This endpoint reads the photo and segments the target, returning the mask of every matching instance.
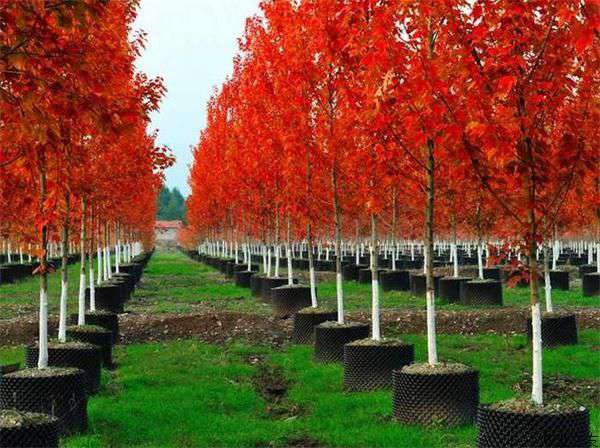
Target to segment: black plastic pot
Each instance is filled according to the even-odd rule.
[[[129,296],[134,292],[135,288],[135,278],[130,274],[124,272],[121,272],[117,273],[113,273],[113,278],[117,280],[121,281],[125,284],[127,291],[127,295]]]
[[[477,306],[489,306],[487,305],[503,306],[502,282],[495,280],[473,280],[467,282],[461,283],[460,296],[460,303],[464,305]]]
[[[28,448],[58,448],[60,427],[58,419],[44,414],[9,410],[0,410],[0,420],[6,417],[19,422],[12,426],[0,426],[0,448],[11,448],[15,447]]]
[[[584,275],[582,285],[583,292],[583,296],[600,296],[600,273],[589,273]]]
[[[234,280],[236,285],[240,287],[250,288],[251,284],[251,277],[257,273],[254,271],[236,271],[238,272],[234,272]]]
[[[586,274],[593,273],[597,271],[597,269],[596,265],[595,265],[583,264],[585,265],[580,265],[578,269],[580,278],[583,279],[584,275]]]
[[[275,317],[284,318],[291,317],[298,311],[311,305],[311,300],[310,287],[301,285],[286,285],[271,289],[271,296],[272,312]]]
[[[543,314],[541,323],[542,345],[546,347],[577,344],[578,340],[576,317],[574,314]],[[532,320],[528,317],[526,327],[526,333],[530,341],[532,338]]]
[[[501,268],[497,267],[492,267],[490,268],[483,268],[483,275],[484,279],[500,281],[504,281],[504,274]]]
[[[410,275],[409,271],[405,270],[397,270],[395,271],[387,271],[381,272],[379,278],[381,285],[383,291],[406,291],[410,290]]]
[[[121,293],[121,288],[119,285],[104,284],[95,287],[95,303],[97,309],[108,311],[117,314],[123,313],[124,307],[123,309],[124,302]]]
[[[441,299],[445,300],[449,303],[456,303],[460,301],[460,292],[461,284],[468,281],[472,280],[472,278],[466,277],[445,277],[440,279],[439,284],[439,295]]]
[[[312,344],[314,341],[314,328],[315,326],[327,321],[333,321],[337,319],[337,312],[328,310],[306,308],[294,314],[294,323],[292,339],[295,344]]]
[[[371,283],[372,279],[372,272],[370,268],[366,268],[364,269],[360,269],[359,272],[358,282],[361,283],[365,284],[367,283]],[[378,275],[386,271],[383,269],[378,269]]]
[[[410,288],[412,296],[426,296],[426,278],[425,274],[410,274]],[[444,276],[437,274],[433,275],[434,282],[435,296],[439,296],[439,281]]]
[[[586,448],[592,446],[592,436],[590,430],[589,411],[585,409],[559,413],[522,412],[494,409],[487,405],[480,405],[477,416],[477,447],[482,448],[498,448],[513,447],[517,448],[536,447],[552,448],[577,447]]]
[[[281,277],[264,277],[261,283],[261,294],[260,296],[262,300],[267,303],[271,303],[271,293],[272,289],[278,287],[283,286],[288,284],[287,278]]]
[[[253,297],[260,298],[262,293],[262,285],[263,279],[267,277],[266,276],[265,274],[254,274],[250,279],[250,287],[251,293]]]
[[[48,347],[48,365],[52,367],[72,367],[80,369],[85,372],[86,384],[86,390],[89,396],[95,394],[100,388],[101,376],[102,356],[101,347],[87,343],[80,343],[75,346],[71,344],[50,343]],[[25,361],[26,367],[31,368],[37,367],[39,351],[37,344],[27,346],[25,350]]]
[[[342,325],[341,324],[329,322],[315,326],[315,343],[314,360],[320,362],[343,362],[344,358],[344,346],[353,341],[368,338],[370,329],[369,324],[355,323],[346,323]]]
[[[14,282],[14,279],[12,270],[8,267],[4,266],[0,266],[0,284],[9,284]]]
[[[368,268],[368,265],[358,265],[351,263],[346,265],[342,266],[342,276],[344,281],[358,281],[359,277],[359,270]]]
[[[405,424],[419,424],[423,425],[442,424],[449,426],[463,425],[472,423],[475,418],[479,401],[479,375],[477,371],[471,369],[466,371],[446,372],[409,373],[398,370],[393,371],[393,415],[396,420]]]
[[[59,434],[67,435],[87,430],[87,399],[85,374],[82,370],[73,368],[49,368],[47,369],[27,369],[3,375],[0,384],[0,408],[31,412],[36,412],[53,416],[59,419]]]
[[[87,311],[85,314],[85,321],[86,325],[94,325],[99,326],[111,331],[113,338],[113,344],[117,344],[120,342],[119,325],[119,319],[117,314],[101,310],[94,311]],[[74,313],[71,317],[71,325],[77,325],[78,319],[78,315]]]
[[[387,343],[376,342],[370,339],[352,341],[344,346],[343,362],[344,366],[344,390],[349,391],[366,391],[390,388],[392,384],[392,373],[395,369],[399,369],[406,365],[411,364],[414,360],[414,345],[399,342]]]
[[[67,336],[75,340],[86,342],[99,346],[102,350],[102,362],[105,367],[110,369],[114,367],[112,359],[113,333],[105,328],[97,326],[86,325],[82,327],[78,326],[72,326],[67,328]]]
[[[550,271],[550,284],[553,289],[564,290],[570,290],[569,277],[569,271]]]

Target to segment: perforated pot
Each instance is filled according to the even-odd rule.
[[[542,317],[542,344],[546,347],[577,344],[578,340],[576,317],[574,314],[545,314]],[[532,320],[528,317],[526,327],[526,333],[530,341],[532,338]]]
[[[0,448],[11,448],[15,447],[28,448],[37,448],[41,447],[50,448],[58,448],[60,427],[58,419],[44,414],[28,412],[23,412],[11,410],[0,410],[0,419],[9,418],[15,421],[14,425],[0,425]]]
[[[284,318],[291,317],[298,311],[311,305],[311,300],[310,287],[301,285],[286,285],[271,289],[271,298],[272,312],[275,317]]]
[[[58,419],[59,431],[62,436],[85,431],[87,427],[87,399],[85,373],[81,369],[69,368],[50,368],[41,370],[35,369],[27,369],[3,375],[0,384],[0,408],[39,413],[50,415]]]
[[[328,310],[317,310],[310,308],[312,309],[303,309],[294,314],[294,324],[292,340],[296,344],[312,344],[314,341],[314,327],[324,322],[336,320],[338,314],[334,311]]]
[[[508,447],[523,448],[536,447],[553,448],[576,447],[587,448],[591,446],[592,437],[590,432],[589,413],[586,409],[560,413],[555,412],[547,414],[522,411],[518,412],[506,410],[495,409],[487,405],[480,405],[477,416],[477,447],[482,448],[503,448]]]
[[[470,424],[475,419],[479,398],[479,375],[477,371],[471,369],[464,371],[444,372],[411,373],[397,369],[393,373],[393,415],[396,420],[402,423],[427,425],[440,424],[451,426]]]
[[[344,369],[344,389],[348,391],[366,391],[390,388],[392,384],[392,371],[414,362],[414,345],[399,342],[389,343],[378,343],[372,340],[367,340],[358,340],[344,345],[344,355],[343,359]]]
[[[330,322],[326,322],[315,326],[315,343],[314,360],[320,362],[343,362],[344,356],[344,345],[353,341],[360,339],[366,339],[369,335],[369,325],[360,323],[346,323],[342,325]]]

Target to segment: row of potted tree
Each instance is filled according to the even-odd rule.
[[[307,1],[272,0],[262,3],[262,16],[249,19],[232,75],[208,104],[208,123],[195,150],[190,182],[193,191],[188,203],[188,241],[219,240],[246,243],[257,240],[270,247],[306,239],[309,277],[314,278],[315,231],[334,241],[338,311],[338,321],[325,331],[344,325],[342,266],[343,233],[349,236],[354,223],[367,223],[371,255],[378,253],[382,223],[389,222],[391,238],[422,239],[424,246],[428,347],[428,362],[407,367],[406,400],[421,397],[407,415],[431,414],[436,397],[450,397],[458,386],[447,375],[469,376],[469,391],[477,381],[469,368],[438,362],[435,331],[434,240],[441,235],[461,233],[480,242],[498,238],[518,247],[518,257],[526,265],[531,300],[533,388],[530,401],[497,403],[479,411],[480,443],[487,446],[546,443],[579,445],[589,443],[588,428],[564,434],[559,424],[541,433],[536,428],[554,417],[555,407],[542,404],[542,313],[540,303],[538,257],[548,243],[566,236],[596,242],[599,238],[596,134],[599,59],[597,54],[599,11],[594,2],[472,2],[453,0],[443,2]],[[378,257],[371,256],[373,325],[367,346],[384,346],[377,318],[379,308]],[[586,427],[587,411],[567,410],[558,418],[574,427]],[[525,419],[534,419],[528,430],[514,430]]]
[[[58,436],[86,430],[87,424],[87,396],[99,389],[100,365],[112,365],[112,347],[118,333],[118,313],[129,295],[149,254],[142,251],[152,246],[157,195],[162,183],[162,170],[173,162],[169,152],[155,144],[155,134],[148,130],[149,114],[156,109],[164,91],[161,79],[150,79],[135,70],[134,63],[144,46],[144,34],[132,32],[138,2],[108,2],[101,0],[76,0],[65,2],[24,1],[4,2],[0,8],[0,117],[0,234],[7,244],[30,254],[34,273],[39,277],[39,338],[25,350],[27,368],[3,375],[0,384],[0,441],[11,446],[57,446]],[[60,268],[61,287],[57,333],[52,339],[49,334],[48,275]],[[69,280],[67,264],[75,251],[80,264],[77,312],[69,324]]]

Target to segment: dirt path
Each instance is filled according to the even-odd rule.
[[[204,310],[187,314],[126,314],[119,316],[123,343],[128,344],[132,343],[162,341],[177,339],[196,338],[205,342],[220,344],[235,341],[266,344],[278,346],[289,341],[293,324],[291,319],[282,320],[262,315],[226,311]],[[500,334],[504,335],[523,334],[526,323],[526,310],[510,308],[469,311],[438,311],[437,316],[437,328],[439,333],[471,335],[480,334]],[[418,310],[386,310],[381,312],[384,329],[393,334],[423,334],[425,330],[425,312]],[[33,318],[20,318],[0,321],[0,345],[8,346],[29,343],[37,338],[37,320]],[[577,317],[579,329],[600,329],[600,309],[573,309]],[[350,319],[368,322],[369,316],[368,312],[349,313]],[[50,318],[50,334],[54,334],[58,320]]]

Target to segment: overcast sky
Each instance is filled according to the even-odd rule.
[[[214,87],[218,87],[232,70],[232,60],[237,48],[237,40],[242,34],[246,18],[257,13],[259,0],[142,0],[136,27],[146,30],[148,37],[147,48],[138,64],[139,69],[153,76],[160,74],[164,78],[168,91],[160,110],[153,118],[153,126],[159,129],[159,143],[169,146],[177,156],[177,164],[167,172],[167,185],[171,187],[177,186],[186,196],[189,192],[187,182],[189,166],[191,162],[191,146],[196,144],[201,130],[205,126],[206,104]]]

